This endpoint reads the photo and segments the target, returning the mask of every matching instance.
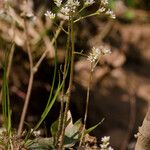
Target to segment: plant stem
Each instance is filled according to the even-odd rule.
[[[73,78],[74,64],[74,50],[75,52],[74,47],[74,26],[73,17],[72,13],[70,17],[71,25],[71,60],[70,73],[69,86],[66,94],[67,96],[65,108],[64,113],[63,123],[62,128],[61,139],[59,147],[59,150],[62,150],[63,148],[64,141],[65,131],[67,118],[67,114],[69,107],[70,102],[71,90],[73,82]]]
[[[31,50],[28,38],[29,38],[27,24],[26,20],[24,18],[24,27],[26,38],[27,53],[28,53],[30,68],[30,75],[28,87],[26,96],[25,101],[23,108],[22,115],[21,113],[21,118],[19,124],[18,131],[18,135],[20,136],[22,131],[25,118],[26,115],[29,102],[32,88],[33,84],[34,74],[33,67],[33,63]]]
[[[47,55],[47,54],[49,51],[50,50],[46,50],[42,55],[36,64],[35,63],[34,70],[37,71],[40,65],[44,59]],[[64,21],[61,21],[60,24],[60,26],[56,32],[54,37],[51,42],[52,46],[56,40],[62,29],[61,29],[64,23]]]
[[[62,96],[61,101],[61,106],[59,115],[58,130],[57,134],[56,135],[56,141],[55,146],[58,146],[59,139],[62,129],[63,119],[64,105],[65,90],[65,83],[62,88],[62,93],[61,91]],[[67,44],[66,48],[65,61],[63,73],[63,79],[64,81],[66,77],[66,73],[67,67],[69,65],[69,61],[70,53],[69,55],[70,40],[70,21],[68,21],[68,31],[67,31],[68,33]]]
[[[26,42],[28,54],[30,65],[30,77],[29,81],[28,88],[25,100],[25,102],[22,113],[21,118],[19,125],[18,131],[18,135],[20,135],[22,131],[23,125],[25,118],[28,105],[31,93],[33,83],[34,75],[37,72],[40,65],[46,56],[49,51],[47,50],[44,52],[38,61],[35,65],[36,66],[33,66],[33,62],[32,57],[31,50],[28,40],[28,36],[29,38],[28,34],[26,21],[24,20],[25,31],[26,37]],[[54,37],[51,42],[53,45],[58,36],[61,30],[61,28],[59,28],[56,32],[55,36]],[[64,21],[61,21],[60,24],[61,27],[64,23]]]
[[[86,16],[81,17],[74,21],[74,23],[79,22],[79,21],[92,16],[98,15],[98,12],[94,12],[96,13],[90,14]]]
[[[84,119],[83,127],[81,132],[81,136],[79,146],[78,150],[79,149],[80,149],[82,145],[83,141],[85,128],[87,119],[88,111],[89,103],[90,89],[92,78],[93,72],[93,68],[91,63],[90,71],[89,84],[88,82],[87,92],[86,101],[86,105]]]
[[[15,29],[16,25],[15,27],[15,22],[12,17],[13,22],[12,20],[12,28],[13,32],[12,41],[12,45],[10,51],[9,57],[8,60],[7,73],[7,79],[8,79],[10,74],[12,63],[13,58],[15,49],[15,41],[14,43],[15,35]],[[0,93],[0,105],[2,101],[2,90]]]

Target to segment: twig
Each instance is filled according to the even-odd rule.
[[[89,17],[90,17],[100,14],[96,12],[92,14],[90,14],[86,16],[81,17],[75,20],[74,23],[79,22],[79,21]]]
[[[56,138],[54,139],[56,139],[55,146],[58,147],[59,139],[62,129],[63,125],[63,121],[64,113],[63,115],[64,109],[64,104],[65,100],[64,102],[65,92],[65,83],[62,88],[61,94],[62,92],[61,105],[59,117],[58,130],[56,134]],[[67,30],[68,34],[66,46],[65,62],[64,66],[63,75],[63,79],[64,81],[66,77],[65,77],[68,65],[69,65],[69,59],[70,55],[69,54],[70,40],[70,20],[68,23],[68,32]]]
[[[7,73],[6,75],[8,80],[9,77],[12,64],[13,57],[14,55],[15,45],[14,42],[11,48],[8,60]],[[0,92],[0,105],[2,101],[2,89]]]
[[[13,20],[13,17],[12,20],[13,20],[12,22],[14,23],[12,23],[12,30],[13,30],[13,35],[12,35],[12,42],[13,43],[11,49],[10,50],[9,58],[8,57],[7,74],[6,75],[7,76],[7,79],[9,78],[11,67],[12,66],[12,60],[13,60],[14,52],[15,51],[15,42],[14,42],[14,39],[15,39],[15,21]],[[2,91],[0,92],[0,105],[2,101]],[[12,16],[11,16],[12,17]]]
[[[108,22],[103,29],[100,34],[100,37],[98,38],[100,41],[101,43],[102,41],[110,32],[114,24],[114,22],[112,20]]]
[[[19,123],[18,134],[20,136],[22,132],[24,122],[27,111],[28,106],[30,98],[32,88],[34,76],[33,65],[32,55],[30,46],[29,41],[28,37],[29,39],[27,24],[26,20],[24,18],[24,27],[26,38],[26,43],[27,51],[29,59],[30,69],[30,75],[28,87],[26,96],[25,101],[23,108],[22,115],[21,113],[21,118]]]
[[[29,35],[28,34],[27,28],[27,24],[25,20],[24,21],[25,30],[26,36],[26,40],[27,38],[26,42],[28,54],[30,65],[30,77],[28,87],[27,94],[25,100],[25,102],[22,113],[20,123],[19,122],[18,135],[22,134],[21,133],[23,128],[23,124],[25,119],[26,113],[27,110],[30,97],[33,83],[34,75],[37,72],[40,65],[46,56],[49,51],[50,50],[46,50],[42,55],[38,61],[35,65],[36,66],[33,66],[33,62],[32,57],[31,50],[28,40]],[[53,45],[59,34],[61,30],[61,28],[59,28],[56,32],[56,34],[52,40],[51,43]],[[64,23],[64,21],[61,21],[60,25],[61,27]]]
[[[46,56],[49,51],[50,50],[45,50],[45,51],[40,58],[36,64],[35,63],[34,70],[37,71],[40,65]],[[57,28],[59,29],[57,30],[55,35],[51,42],[52,46],[53,45],[58,36],[61,31],[61,28]],[[61,21],[60,23],[60,27],[62,27],[64,23],[64,21]]]
[[[12,64],[12,62],[14,54],[15,47],[15,43],[13,43],[13,44],[10,51],[8,64],[7,69],[7,79],[9,77]]]
[[[62,128],[61,139],[60,143],[59,148],[58,150],[62,150],[63,149],[64,139],[66,124],[67,119],[67,115],[69,107],[70,101],[71,91],[73,82],[73,78],[74,64],[74,51],[75,51],[74,47],[75,49],[74,44],[74,27],[73,16],[70,17],[71,25],[71,61],[70,72],[70,76],[68,89],[66,95],[67,96],[65,108],[64,113],[63,123]]]
[[[85,128],[87,119],[88,111],[89,103],[90,89],[92,78],[93,72],[93,68],[91,63],[90,71],[90,75],[87,89],[86,103],[86,105],[84,119],[83,127],[81,132],[81,136],[79,146],[78,150],[79,149],[80,149],[82,145],[83,141]]]

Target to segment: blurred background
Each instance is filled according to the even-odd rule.
[[[104,16],[97,16],[85,19],[75,25],[75,48],[77,52],[83,51],[86,54],[93,46],[98,47],[101,45],[106,45],[111,48],[112,54],[101,59],[94,71],[90,96],[90,103],[88,116],[87,127],[93,126],[104,118],[106,119],[102,124],[92,132],[92,135],[97,137],[98,141],[102,136],[106,135],[111,137],[111,145],[117,150],[133,150],[136,140],[134,136],[137,132],[138,128],[141,124],[147,111],[148,103],[150,99],[150,16],[150,0],[110,0],[110,6],[116,14],[116,20],[111,20]],[[18,126],[19,120],[24,102],[29,78],[29,64],[27,52],[25,46],[25,36],[23,28],[23,21],[21,14],[25,9],[31,17],[28,19],[27,24],[29,31],[29,38],[34,64],[38,60],[45,50],[49,50],[49,53],[40,66],[38,71],[35,76],[29,107],[27,112],[26,121],[31,127],[34,126],[39,119],[47,101],[52,81],[54,66],[54,48],[51,42],[51,40],[58,27],[50,20],[43,15],[47,9],[55,10],[53,2],[49,0],[29,0],[27,5],[24,5],[23,0],[0,0],[0,89],[2,85],[2,67],[5,60],[5,55],[11,48],[13,43],[15,45],[14,54],[9,79],[9,84],[13,125],[16,129]],[[86,92],[89,75],[89,62],[84,58],[79,55],[77,55],[75,59],[74,76],[74,82],[72,91],[70,108],[74,121],[75,121],[83,117],[85,108]],[[64,32],[61,32],[57,40],[58,56],[58,65],[60,66],[64,63],[66,36]],[[45,121],[45,124],[40,128],[50,127],[50,124],[58,118],[60,105],[57,101]],[[84,11],[93,12],[98,8],[98,4],[96,3]],[[2,116],[0,113],[0,126],[2,126]],[[65,29],[67,27],[65,22],[64,27]]]

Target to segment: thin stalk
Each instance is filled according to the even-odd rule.
[[[13,56],[14,56],[15,46],[14,37],[15,39],[15,21],[12,19],[13,20],[12,25],[13,34],[12,39],[12,45],[10,51],[9,57],[8,60],[7,71],[6,75],[7,73],[7,80],[9,77],[12,64]],[[0,93],[0,103],[1,105],[2,97],[2,90]]]
[[[50,50],[46,50],[42,55],[36,64],[35,63],[34,70],[37,71],[40,65],[47,55],[47,54],[49,51]],[[54,37],[51,42],[52,46],[56,40],[62,29],[61,30],[62,25],[63,27],[64,21],[61,21],[60,24],[60,26],[56,32]]]
[[[81,52],[74,52],[75,55],[79,55],[85,57],[89,56],[85,54],[84,54]]]
[[[7,73],[7,79],[9,77],[12,64],[13,56],[14,56],[15,46],[15,34],[16,36],[15,29],[16,27],[15,22],[13,18],[10,13],[11,18],[12,17],[12,28],[13,32],[12,39],[12,47],[11,47],[9,56],[8,60]]]
[[[62,96],[61,101],[61,106],[59,115],[58,130],[57,134],[56,135],[56,141],[55,146],[58,146],[59,139],[62,129],[63,119],[64,105],[64,98],[65,94],[64,96],[65,90],[65,83],[62,88],[62,93],[61,91]],[[67,31],[68,33],[67,44],[66,48],[65,61],[63,73],[63,80],[65,80],[65,78],[67,67],[69,64],[69,54],[70,40],[70,21],[68,21],[68,31]]]
[[[92,6],[90,5],[86,5],[84,4],[82,8],[77,12],[78,14],[82,12],[85,8]]]
[[[62,128],[61,139],[59,147],[59,150],[62,150],[63,148],[64,143],[64,139],[66,124],[67,118],[67,114],[69,107],[70,102],[71,90],[73,82],[73,78],[74,64],[74,53],[75,49],[74,44],[74,27],[73,16],[72,14],[70,18],[71,24],[71,51],[72,49],[71,54],[71,62],[70,71],[70,75],[69,86],[66,94],[67,94],[66,104],[65,106],[64,115]]]
[[[55,94],[51,100],[51,94],[50,94],[47,105],[44,111],[41,116],[41,118],[38,123],[37,123],[33,129],[33,131],[28,133],[24,140],[24,143],[25,145],[28,139],[32,134],[35,130],[37,130],[48,114],[55,102],[58,96],[58,95],[60,92],[61,91],[66,79],[66,77],[68,73],[69,66],[67,66],[66,71],[66,73],[62,82],[60,80],[60,75],[59,77],[59,81],[57,89],[55,93]]]
[[[86,105],[84,119],[83,127],[81,132],[81,136],[79,146],[78,150],[79,149],[80,149],[82,145],[83,141],[85,128],[87,119],[89,104],[89,100],[90,92],[91,80],[92,82],[93,68],[91,63],[90,71],[89,84],[88,82],[87,92],[86,101]]]
[[[15,47],[15,43],[13,43],[11,48],[8,60],[10,61],[8,61],[7,72],[7,79],[9,77],[12,64],[12,62],[14,54]]]
[[[3,97],[2,104],[2,109],[4,120],[4,127],[6,128],[7,134],[9,138],[8,145],[7,143],[7,148],[5,149],[8,149],[13,150],[12,141],[11,137],[12,139],[11,128],[12,128],[11,123],[11,115],[10,104],[9,91],[8,82],[6,70],[5,68],[6,64],[5,63],[4,70],[3,80],[2,91],[2,99]],[[6,59],[7,61],[7,58]]]
[[[55,94],[48,106],[46,106],[46,107],[42,115],[41,114],[41,119],[39,121],[35,126],[33,129],[33,131],[28,133],[24,140],[24,145],[25,145],[28,139],[33,133],[36,129],[37,130],[44,120],[48,114],[56,100],[56,98],[57,98],[59,93],[61,89],[63,84],[64,84],[64,81],[62,81],[61,85],[59,81],[58,86]]]
[[[77,12],[78,14],[84,10],[87,6],[84,5],[81,9]]]
[[[97,15],[100,13],[96,12],[92,14],[90,14],[86,16],[81,17],[75,20],[74,19],[74,23],[78,22],[86,18]]]
[[[2,87],[2,112],[4,120],[4,122],[3,120],[4,124],[3,122],[4,126],[7,130],[8,132],[8,125],[7,121],[8,123],[7,109],[7,97],[6,82],[6,75],[5,66],[4,68],[3,82]]]
[[[50,93],[47,104],[45,109],[47,109],[49,105],[51,100],[54,87],[55,83],[56,76],[57,70],[57,52],[56,43],[55,45],[55,53],[54,66],[54,70],[53,79],[51,87]],[[44,114],[45,113],[41,114],[44,115]],[[55,36],[55,35],[54,34],[54,36]]]
[[[10,52],[8,60],[7,71],[6,75],[7,73],[6,77],[7,75],[7,80],[9,77],[12,64],[13,56],[14,56],[15,44],[13,43],[11,48],[10,51]],[[2,101],[2,90],[0,93],[0,105]]]
[[[20,136],[22,131],[25,118],[26,115],[29,102],[32,88],[33,84],[34,74],[33,67],[33,63],[31,50],[28,38],[29,37],[27,27],[27,23],[25,19],[24,20],[24,27],[26,38],[27,53],[28,53],[30,68],[30,75],[28,87],[26,96],[25,101],[23,108],[22,115],[21,113],[21,118],[19,124],[18,131],[18,135]]]
[[[68,35],[68,32],[64,29],[62,25],[61,26],[54,22],[53,23],[65,33]],[[63,20],[63,22],[64,22],[64,21]]]
[[[28,54],[30,65],[30,77],[28,87],[27,93],[26,95],[24,107],[22,112],[21,119],[19,125],[18,131],[18,135],[20,135],[22,131],[23,125],[23,123],[25,119],[27,109],[31,93],[33,83],[34,75],[37,72],[40,65],[46,56],[49,51],[47,50],[44,52],[38,61],[35,65],[36,66],[33,66],[33,62],[32,57],[31,50],[28,40],[26,40],[26,42]],[[63,26],[64,22],[65,21],[61,21],[60,24],[60,28],[57,29],[59,30],[57,30],[55,35],[51,42],[52,44],[53,45],[57,38],[61,30],[61,26]],[[25,31],[26,35],[26,39],[28,39],[28,34],[26,21],[24,20]]]
[[[34,128],[33,131],[35,131],[41,124],[47,115],[49,111],[53,105],[59,92],[62,87],[62,86],[64,83],[64,82],[63,80],[60,86],[58,84],[58,88],[55,95],[52,100],[51,99],[52,93],[53,88],[55,80],[55,79],[56,78],[54,77],[52,85],[52,90],[51,88],[50,95],[48,101],[48,102],[44,111],[41,117],[41,118],[37,124]],[[40,65],[46,56],[48,52],[49,51],[45,51],[42,56],[41,56],[39,60],[35,65],[34,67],[33,65],[33,61],[32,64],[32,71],[30,75],[30,77],[28,89],[31,89],[32,87],[34,76],[35,73],[37,72]],[[56,33],[51,42],[51,44],[55,44],[54,43],[56,40],[61,30],[61,28],[59,28],[56,32]],[[30,133],[26,136],[25,140],[25,144],[28,138],[29,136],[30,138],[31,133]],[[56,58],[55,60],[55,69],[54,73],[55,71],[54,76],[55,76],[56,70]],[[64,23],[64,21],[61,21],[60,25],[61,27]],[[20,133],[19,129],[18,131],[18,135]],[[24,110],[26,109],[28,108],[24,108]],[[19,125],[22,126],[24,125]],[[51,102],[49,101],[51,100]],[[27,103],[26,105],[28,105]],[[31,66],[30,67],[31,69]],[[28,94],[28,91],[27,92]]]

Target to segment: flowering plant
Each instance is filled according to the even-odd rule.
[[[25,136],[25,138],[21,144],[21,147],[30,143],[29,137],[33,136],[36,137],[40,136],[41,132],[38,129],[50,111],[56,100],[59,99],[61,104],[60,113],[58,121],[54,122],[52,133],[53,137],[47,143],[53,142],[52,147],[55,149],[62,150],[65,146],[65,135],[69,135],[68,137],[73,140],[73,144],[77,143],[77,139],[79,142],[80,140],[78,148],[80,149],[84,144],[84,136],[96,128],[101,122],[94,126],[86,130],[85,128],[88,112],[90,89],[92,78],[93,72],[101,57],[107,54],[111,53],[110,49],[104,46],[98,47],[93,47],[87,58],[90,63],[90,76],[87,91],[85,110],[83,126],[81,121],[77,121],[74,125],[71,122],[71,130],[67,131],[67,125],[69,125],[69,121],[68,116],[70,100],[72,87],[73,83],[74,63],[74,58],[76,53],[75,48],[75,35],[74,33],[75,29],[74,27],[76,22],[78,22],[88,17],[104,14],[112,19],[115,19],[115,15],[112,10],[108,9],[108,0],[100,0],[98,4],[99,4],[99,8],[93,12],[86,15],[81,12],[97,2],[94,0],[53,0],[57,8],[55,12],[52,10],[47,10],[45,13],[45,17],[53,21],[54,24],[57,24],[55,19],[59,18],[61,20],[53,39],[51,41],[51,46],[55,43],[58,36],[61,31],[65,32],[67,36],[66,45],[66,51],[64,67],[60,68],[62,69],[59,73],[59,80],[56,91],[53,91],[54,87],[57,83],[55,81],[57,70],[57,49],[55,50],[54,67],[54,72],[52,84],[47,104],[42,114],[40,119],[36,125],[27,133],[22,131],[23,129],[25,119],[30,98],[33,85],[33,81],[36,73],[41,63],[49,52],[48,50],[44,51],[43,53],[36,63],[34,61],[32,55],[32,50],[30,44],[29,31],[33,31],[28,29],[28,22],[34,15],[25,11],[27,7],[23,7],[23,11],[21,15],[23,20],[23,24],[22,27],[24,31],[25,35],[25,44],[29,60],[30,75],[29,80],[25,101],[20,119],[17,136],[13,136],[11,129],[11,116],[9,94],[8,87],[7,74],[4,68],[3,84],[2,91],[2,104],[4,120],[4,125],[6,129],[0,133],[0,137],[2,134],[2,138],[0,138],[0,145],[3,141],[3,136],[6,132],[6,144],[7,149],[14,149],[13,144],[17,137]],[[102,138],[101,150],[113,150],[109,145],[109,137]],[[12,55],[14,52],[14,44],[13,44],[10,57],[10,63],[9,67],[12,61]],[[38,145],[37,143],[43,143],[43,141],[35,141],[33,147]],[[68,86],[65,85],[66,81],[66,76],[69,81]],[[67,25],[67,29],[62,28],[65,22]],[[13,27],[15,30],[16,23],[17,22],[13,22]],[[26,6],[27,1],[28,0],[24,1]],[[45,42],[47,44],[47,38]],[[13,36],[15,39],[15,34]],[[60,75],[62,72],[62,76]],[[8,71],[9,72],[10,67]]]
[[[69,15],[73,15],[75,17],[79,16],[79,13],[85,9],[85,8],[90,6],[96,2],[93,0],[84,0],[83,4],[78,0],[67,0],[64,4],[62,0],[54,0],[54,2],[59,9],[57,10],[60,10],[56,13],[55,14],[51,11],[47,11],[45,14],[46,17],[47,15],[50,19],[54,19],[57,16],[65,20],[68,20],[69,19]],[[104,14],[108,16],[113,19],[115,19],[115,15],[112,10],[111,11],[108,7],[108,0],[101,0],[99,5],[99,9],[94,13],[93,12],[92,16],[96,15]],[[78,21],[84,18],[89,17],[91,16],[91,14],[87,16],[84,16],[80,17]]]
[[[67,74],[68,67],[70,67],[70,76],[68,89],[65,94],[65,91],[63,87],[62,90],[62,94],[60,116],[58,126],[58,132],[56,135],[56,141],[55,145],[59,146],[59,150],[61,150],[63,147],[65,131],[66,124],[67,118],[67,114],[69,107],[70,99],[70,95],[72,84],[73,77],[74,57],[75,52],[74,41],[74,24],[79,21],[85,18],[97,15],[101,15],[102,14],[107,16],[112,19],[115,19],[115,15],[112,10],[111,11],[109,7],[108,9],[108,0],[101,0],[99,3],[99,8],[93,13],[86,15],[83,16],[81,12],[86,8],[96,3],[95,0],[85,0],[82,2],[78,0],[69,0],[65,1],[59,0],[53,0],[57,8],[58,6],[58,10],[55,14],[51,11],[46,11],[45,16],[50,18],[51,20],[55,21],[54,19],[57,17],[62,19],[63,20],[67,20],[68,25],[68,29],[67,31],[61,27],[65,33],[67,33],[68,38],[67,41],[65,63],[63,75]],[[81,132],[81,136],[79,145],[79,149],[82,146],[83,142],[84,134],[85,130],[85,126],[87,118],[88,109],[89,101],[89,96],[90,86],[92,78],[92,74],[100,58],[105,55],[111,53],[110,49],[106,47],[102,46],[98,48],[94,47],[93,47],[91,51],[87,57],[87,60],[89,60],[91,64],[90,78],[87,90],[86,104],[85,109],[85,113],[83,127]],[[65,109],[63,109],[64,107],[64,96],[66,99]],[[65,76],[62,78],[65,79]]]

